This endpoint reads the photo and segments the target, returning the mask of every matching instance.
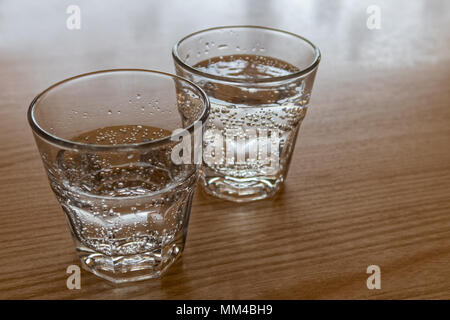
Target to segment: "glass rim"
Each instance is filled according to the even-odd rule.
[[[187,132],[191,134],[194,130],[196,123],[205,123],[210,111],[210,102],[205,92],[196,84],[189,80],[173,74],[149,69],[130,69],[125,68],[121,69],[112,69],[100,70],[81,74],[65,79],[54,84],[44,90],[35,97],[28,108],[27,117],[29,124],[34,133],[35,133],[46,141],[66,149],[98,151],[127,151],[139,149],[160,145],[171,140],[172,134],[162,138],[144,142],[124,144],[110,145],[89,144],[73,141],[59,137],[45,130],[39,125],[34,116],[35,107],[39,104],[40,99],[57,87],[75,80],[101,74],[125,72],[140,72],[160,75],[180,80],[187,83],[197,90],[200,97],[204,104],[203,110],[200,116],[191,124],[185,128],[180,128],[179,135]]]
[[[173,58],[179,65],[193,73],[204,77],[226,82],[237,83],[269,83],[282,81],[300,77],[314,70],[318,65],[321,59],[321,53],[318,47],[309,40],[301,36],[294,33],[278,29],[268,27],[251,25],[233,25],[231,26],[220,26],[201,30],[187,35],[175,43],[172,50],[172,54]],[[178,49],[182,42],[192,37],[206,32],[224,29],[258,29],[280,33],[294,37],[305,42],[311,46],[315,53],[313,62],[306,67],[287,75],[268,78],[254,79],[252,80],[215,75],[201,71],[184,62],[179,55]]]

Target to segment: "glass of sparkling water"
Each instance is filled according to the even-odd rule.
[[[208,121],[203,144],[203,164],[201,176],[202,185],[207,192],[220,198],[240,202],[266,198],[274,195],[285,181],[299,129],[308,107],[314,80],[320,60],[320,50],[306,39],[293,33],[262,27],[248,26],[213,27],[187,36],[176,43],[172,51],[177,74],[192,81],[205,90],[211,102],[211,113]]]
[[[130,70],[122,69],[95,72],[74,77],[55,84],[37,96],[32,102],[28,112],[28,118],[52,188],[67,218],[80,260],[85,269],[101,277],[117,283],[158,277],[180,256],[185,244],[192,199],[201,165],[194,162],[177,164],[172,161],[173,150],[180,142],[173,138],[172,131],[191,134],[196,126],[203,126],[209,114],[209,103],[206,95],[198,86],[177,76],[149,70]]]

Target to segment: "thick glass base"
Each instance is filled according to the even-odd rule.
[[[202,176],[201,179],[203,190],[210,195],[223,199],[235,202],[247,202],[269,198],[275,195],[280,189],[283,180],[277,180],[267,177],[238,178],[218,176],[213,177],[209,176]]]
[[[171,243],[163,248],[131,255],[113,256],[103,254],[83,246],[78,246],[77,250],[79,258],[84,269],[98,276],[114,283],[121,283],[144,280],[152,278],[158,278],[180,257],[184,248],[184,241],[180,241]]]

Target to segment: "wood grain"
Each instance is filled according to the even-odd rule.
[[[101,2],[78,1],[82,15],[82,30],[70,31],[65,26],[67,3],[58,1],[1,1],[0,9],[0,299],[366,299],[450,299],[450,58],[450,4],[446,1],[377,1],[381,9],[381,30],[368,30],[366,9],[373,1],[213,1],[179,1],[127,2],[111,1],[107,6]],[[185,34],[207,27],[231,24],[251,24],[275,27],[301,34],[309,38],[321,48],[323,56],[312,97],[312,105],[301,129],[289,175],[284,190],[274,199],[239,205],[212,198],[198,191],[193,205],[187,245],[183,256],[162,279],[116,286],[82,271],[82,290],[67,290],[65,269],[77,261],[65,218],[50,189],[25,116],[28,105],[36,94],[56,81],[88,71],[119,67],[149,68],[173,72],[170,50],[174,42]],[[379,265],[382,273],[382,290],[368,290],[366,268],[373,264]]]

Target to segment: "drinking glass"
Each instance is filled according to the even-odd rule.
[[[45,90],[34,99],[28,110],[28,119],[52,189],[66,216],[81,264],[87,270],[101,277],[117,283],[158,277],[180,256],[185,244],[192,199],[201,165],[194,163],[173,163],[172,154],[180,142],[173,138],[172,132],[176,129],[182,133],[191,134],[196,126],[205,124],[209,111],[209,102],[204,92],[196,85],[177,76],[150,70],[120,69],[94,72],[77,76],[58,83]]]
[[[315,76],[320,60],[320,50],[308,40],[295,34],[270,28],[251,26],[230,26],[209,29],[190,34],[176,43],[172,52],[177,74],[198,84],[208,95],[211,105],[211,113],[208,121],[203,144],[203,163],[201,179],[205,191],[217,197],[239,202],[261,199],[273,196],[285,181],[299,129],[307,110]]]

